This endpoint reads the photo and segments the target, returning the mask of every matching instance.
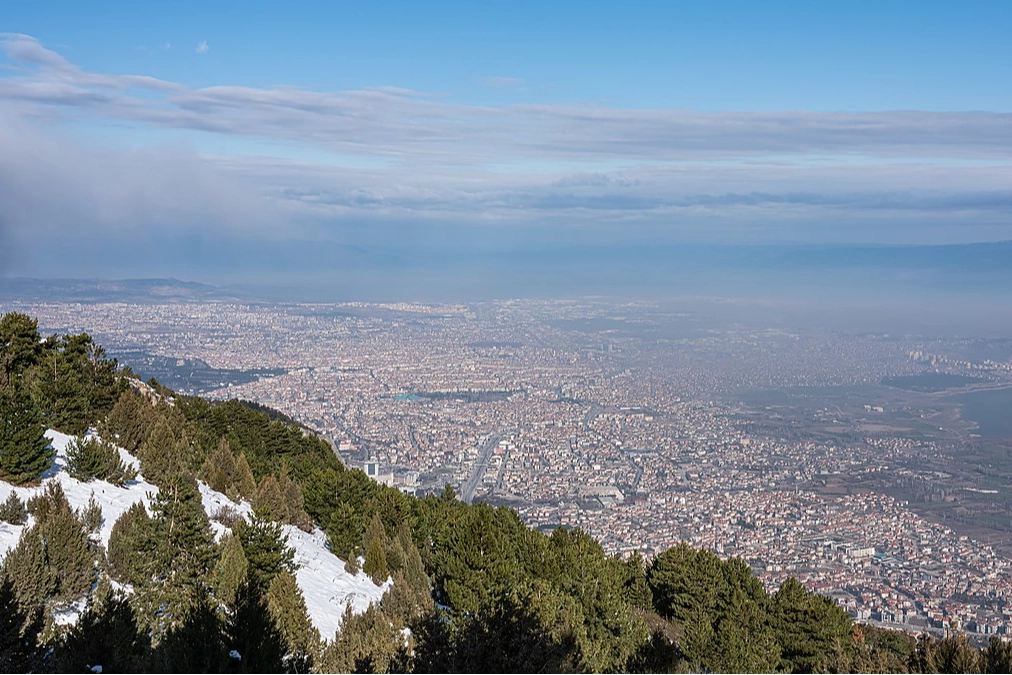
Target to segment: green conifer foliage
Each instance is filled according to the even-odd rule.
[[[197,590],[190,607],[186,610],[184,616],[163,637],[150,655],[148,670],[155,672],[184,673],[250,672],[241,667],[235,668],[228,656],[226,626],[204,588]]]
[[[205,583],[214,564],[216,552],[213,535],[208,518],[204,510],[196,481],[187,474],[178,474],[162,487],[152,503],[159,546],[160,568],[164,572],[166,585],[188,599],[181,606],[189,608],[189,600],[194,597],[196,587]]]
[[[94,555],[90,547],[85,526],[71,507],[59,483],[54,480],[46,484],[44,492],[38,497],[41,501],[35,510],[36,522],[34,528],[45,543],[47,563],[56,579],[56,588],[53,595],[58,600],[71,600],[81,597],[91,587],[96,575]]]
[[[278,479],[278,485],[285,502],[286,522],[308,532],[312,530],[312,521],[305,509],[305,502],[301,487],[291,477],[286,463],[281,468]]]
[[[50,566],[45,544],[37,528],[33,526],[22,531],[18,544],[8,553],[3,562],[2,575],[10,580],[15,594],[21,607],[33,609],[42,607],[50,596],[54,594],[57,588],[56,574]]]
[[[228,648],[238,653],[241,659],[232,666],[240,673],[285,672],[285,657],[288,651],[286,643],[267,606],[264,594],[259,588],[259,583],[244,583],[238,591],[235,609],[227,630],[227,642]]]
[[[43,627],[42,612],[38,606],[26,607],[20,602],[10,579],[5,574],[0,574],[0,651],[0,673],[31,672],[36,669],[41,655],[38,640]]]
[[[382,584],[389,576],[389,570],[386,553],[387,545],[387,539],[384,526],[379,514],[374,514],[365,534],[365,559],[362,570],[377,584]]]
[[[270,583],[266,596],[266,602],[269,612],[287,645],[287,652],[284,658],[287,672],[308,672],[320,645],[320,634],[311,622],[303,595],[293,575],[285,570],[276,575]]]
[[[119,582],[140,586],[150,581],[155,570],[158,545],[155,524],[142,503],[135,503],[114,523],[108,544],[107,557],[111,574]]]
[[[106,441],[91,437],[87,438],[74,438],[67,447],[67,469],[71,476],[82,482],[87,482],[95,479],[104,480],[116,485],[121,485],[136,478],[137,471],[124,463],[117,449]]]
[[[211,488],[233,498],[238,496],[236,462],[226,437],[222,436],[217,446],[208,456],[201,468],[200,476]]]
[[[220,556],[214,571],[214,584],[218,600],[230,607],[234,607],[238,589],[247,577],[248,565],[241,543],[236,535],[227,535],[222,543]]]
[[[90,535],[96,535],[104,522],[104,518],[101,507],[98,503],[93,491],[89,498],[88,504],[82,509],[79,516],[86,532]]]
[[[774,632],[781,647],[783,668],[795,673],[808,672],[825,672],[834,666],[844,655],[843,651],[851,646],[852,624],[846,612],[828,597],[815,594],[808,590],[794,578],[790,576],[771,597],[771,619]]]
[[[0,389],[0,479],[16,484],[24,484],[37,481],[52,464],[56,452],[50,445],[44,434],[45,430],[40,412],[19,380],[13,380],[9,385]]]
[[[987,645],[983,650],[981,657],[982,663],[981,672],[988,673],[1008,673],[1012,672],[1012,642],[1003,640],[997,636],[992,636]]]
[[[12,492],[7,499],[0,506],[0,520],[15,525],[21,525],[25,523],[27,518],[27,511],[25,503],[20,499],[16,493]]]
[[[361,517],[351,505],[343,501],[335,508],[326,529],[330,546],[333,552],[343,560],[349,563],[356,559],[361,547],[364,524]]]
[[[117,440],[118,444],[129,452],[136,454],[146,437],[156,418],[154,407],[145,397],[133,389],[127,389],[120,396],[101,425],[102,436]]]
[[[281,524],[271,522],[256,515],[251,522],[241,521],[232,532],[241,544],[249,566],[248,571],[249,582],[257,593],[264,593],[275,576],[284,571],[294,573],[297,568],[294,563],[294,549],[288,546]]]
[[[177,434],[169,420],[163,417],[156,421],[139,451],[143,475],[150,481],[159,485],[170,483],[187,469],[187,458],[190,449],[189,443],[184,434]]]
[[[113,673],[140,672],[145,668],[150,644],[147,634],[139,627],[133,608],[123,595],[113,592],[109,584],[100,582],[99,587],[89,599],[85,612],[57,647],[53,665],[56,672],[84,672],[96,666],[102,666],[102,672]]]
[[[397,627],[380,607],[372,604],[363,614],[354,615],[349,604],[344,612],[340,628],[333,641],[325,649],[317,666],[321,672],[359,672],[363,673],[404,672],[406,646],[404,638]]]
[[[49,337],[42,345],[42,354],[26,376],[31,381],[33,398],[43,412],[46,424],[63,432],[78,435],[84,433],[88,427],[104,417],[113,406],[126,384],[117,375],[117,364],[115,360],[106,358],[104,350],[95,344],[88,334]]]
[[[236,472],[237,476],[236,481],[239,494],[243,499],[251,500],[255,497],[257,490],[257,486],[245,454],[241,452],[236,459]]]
[[[261,481],[253,501],[254,508],[258,514],[270,520],[281,523],[288,521],[288,514],[286,502],[278,482],[273,474],[267,474]]]
[[[11,381],[19,377],[36,362],[41,352],[40,341],[36,320],[24,314],[12,312],[4,315],[0,321],[0,388],[6,388]]]

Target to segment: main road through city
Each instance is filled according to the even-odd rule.
[[[476,489],[483,479],[488,463],[489,458],[506,432],[499,432],[490,436],[482,447],[479,455],[472,469],[471,474],[461,490],[461,498],[468,504],[472,503]]]

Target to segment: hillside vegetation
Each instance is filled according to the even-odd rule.
[[[982,651],[957,634],[940,641],[855,624],[841,607],[790,579],[770,595],[743,562],[680,544],[650,560],[610,556],[589,534],[560,528],[548,536],[529,528],[508,508],[464,504],[448,489],[423,499],[408,497],[342,465],[327,442],[279,415],[239,401],[217,402],[181,396],[119,368],[86,334],[40,339],[34,319],[9,313],[0,322],[0,480],[11,486],[40,486],[26,502],[13,490],[0,508],[0,526],[21,527],[19,540],[3,558],[0,577],[0,671],[82,671],[101,664],[102,671],[215,672],[515,672],[669,672],[708,670],[718,672],[1010,672],[1012,647],[995,639]],[[323,635],[314,624],[300,583],[292,537],[320,529],[349,574],[363,573],[388,588],[379,602],[344,613],[335,632]],[[65,469],[74,480],[130,486],[146,479],[158,492],[123,511],[109,529],[98,502],[73,509],[54,472]],[[58,460],[46,429],[72,436]],[[204,503],[210,493],[221,496],[210,514]]]

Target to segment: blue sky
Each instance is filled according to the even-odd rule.
[[[0,241],[3,275],[27,274],[48,260],[81,273],[113,277],[112,261],[127,258],[158,273],[202,276],[182,258],[194,247],[212,251],[242,239],[244,246],[320,242],[369,256],[451,248],[461,252],[640,243],[961,243],[1012,239],[1012,2],[302,2],[39,2],[5,3],[0,22]]]

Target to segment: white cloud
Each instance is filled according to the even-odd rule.
[[[201,40],[195,49],[195,53],[200,55],[208,53],[210,50],[209,43],[205,40]]]
[[[13,67],[0,76],[0,228],[33,227],[40,223],[127,231],[141,223],[173,223],[222,230],[271,221],[279,234],[303,227],[327,228],[341,222],[364,223],[362,231],[398,223],[454,223],[465,229],[501,223],[561,236],[595,228],[669,232],[703,228],[803,234],[846,230],[853,222],[873,223],[876,229],[848,234],[855,239],[916,240],[918,227],[935,226],[951,239],[1012,238],[1012,114],[985,112],[701,112],[667,109],[640,110],[584,105],[470,106],[409,90],[383,87],[331,93],[290,87],[217,86],[196,88],[147,76],[91,72],[74,65],[30,36],[5,34],[0,43]],[[60,118],[131,129],[135,141],[168,132],[176,139],[198,131],[202,143],[221,141],[217,157],[168,146],[140,152],[97,151],[54,131]]]

